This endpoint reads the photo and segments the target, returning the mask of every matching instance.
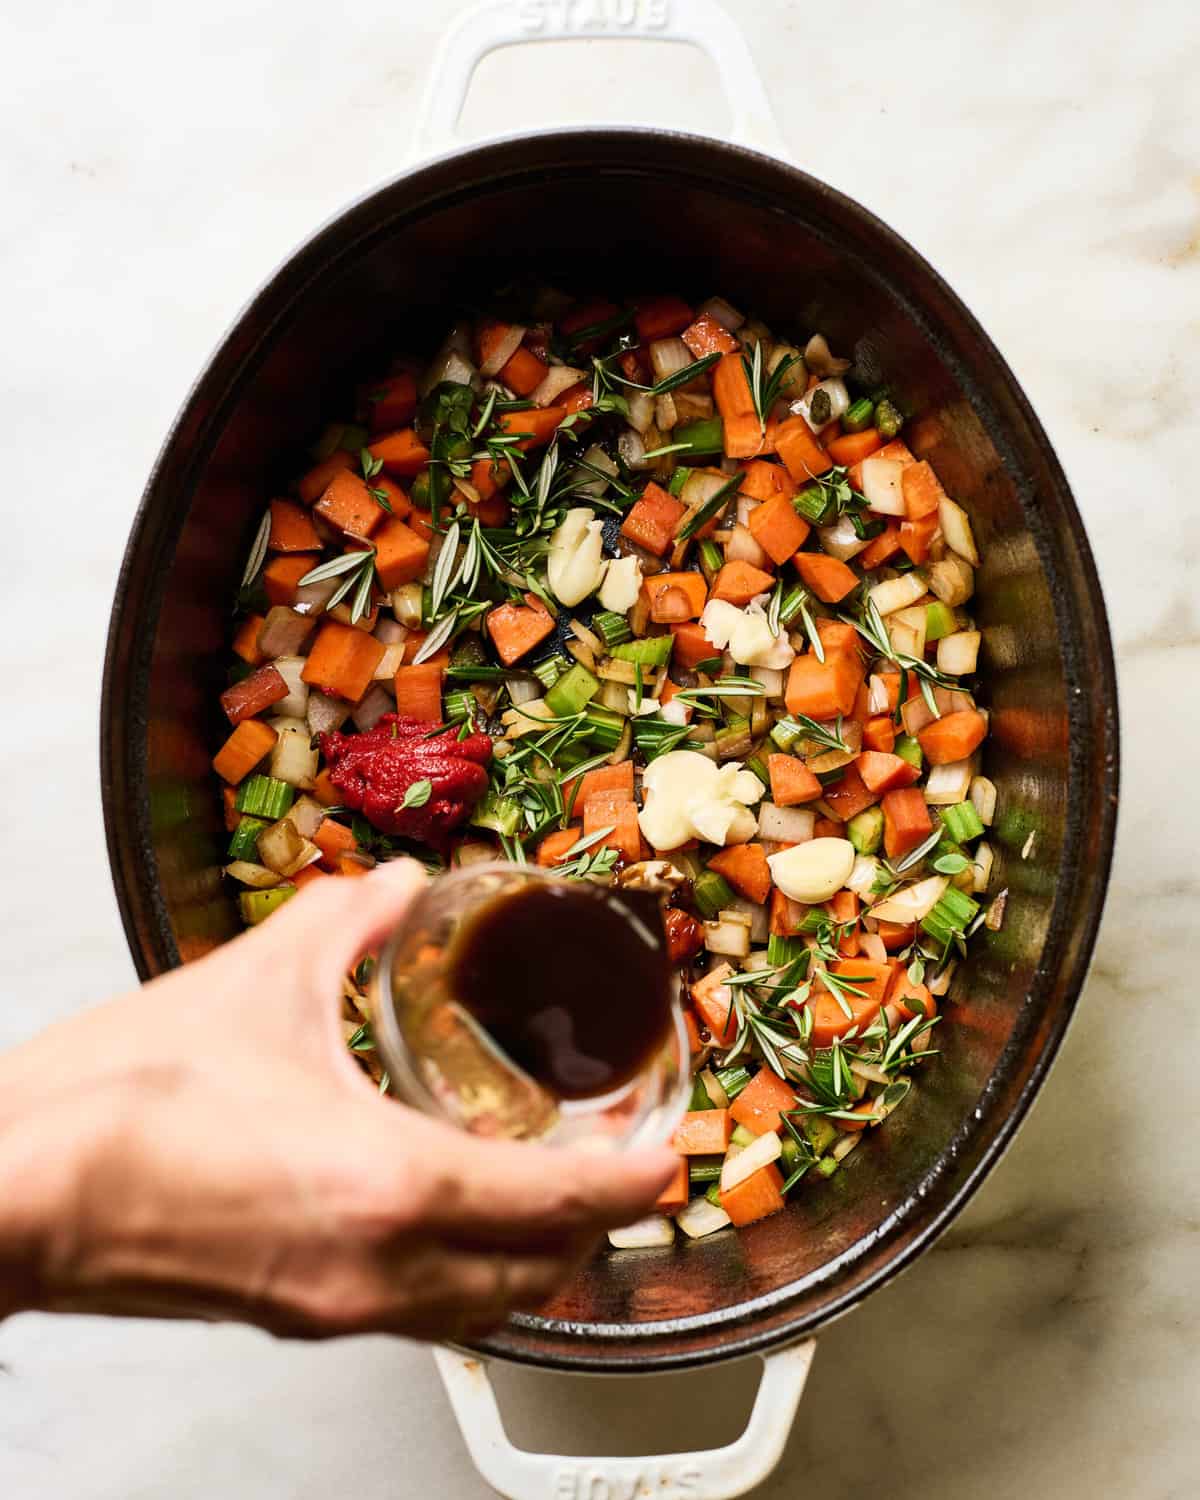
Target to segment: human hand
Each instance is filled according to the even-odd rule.
[[[345,1049],[336,1008],[343,973],[399,919],[426,877],[417,865],[393,861],[363,879],[318,881],[258,927],[191,965],[54,1027],[0,1060],[0,1314],[24,1308],[237,1319],[286,1335],[315,1337],[380,1329],[429,1339],[478,1337],[516,1309],[540,1305],[588,1254],[603,1231],[646,1213],[669,1177],[675,1158],[665,1150],[611,1157],[473,1138],[379,1095]]]

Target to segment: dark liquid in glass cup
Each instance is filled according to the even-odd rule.
[[[522,866],[489,863],[450,873],[433,880],[381,952],[373,993],[373,1028],[395,1095],[476,1134],[610,1147],[656,1143],[667,1139],[686,1103],[689,1058],[676,981],[668,962],[659,899],[644,891],[620,891]]]

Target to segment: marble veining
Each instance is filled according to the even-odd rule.
[[[922,249],[973,307],[1018,372],[1069,471],[1102,573],[1119,657],[1125,739],[1121,830],[1108,910],[1084,1001],[1047,1088],[1007,1157],[951,1232],[910,1271],[824,1334],[785,1461],[763,1496],[956,1500],[1095,1496],[1164,1500],[1196,1493],[1200,1326],[1194,1294],[1200,1214],[1190,1142],[1198,1122],[1200,1018],[1187,976],[1197,937],[1194,849],[1200,818],[1182,773],[1199,748],[1187,688],[1200,674],[1193,413],[1200,384],[1200,37],[1191,0],[1166,0],[1140,16],[1075,0],[945,7],[891,0],[841,7],[740,0],[737,8],[796,160],[873,208]],[[336,15],[316,3],[76,6],[52,0],[0,15],[3,222],[0,231],[5,540],[5,728],[53,719],[51,740],[4,738],[6,860],[1,875],[7,961],[0,1045],[132,979],[106,872],[94,747],[103,631],[126,530],[159,438],[216,335],[260,279],[314,223],[400,165],[443,7],[368,0]],[[379,1338],[287,1347],[245,1329],[24,1317],[0,1327],[0,1493],[15,1500],[243,1500],[486,1494],[462,1448],[425,1351]],[[486,63],[465,114],[471,128],[509,128],[639,112],[718,132],[726,117],[711,69],[607,44]],[[754,1383],[745,1366],[657,1383],[653,1422],[628,1385],[506,1371],[499,1384],[513,1435],[565,1451],[635,1452],[735,1434]]]

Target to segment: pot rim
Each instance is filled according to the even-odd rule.
[[[1114,844],[1119,776],[1119,738],[1115,664],[1099,578],[1073,495],[1053,447],[1006,360],[967,307],[926,259],[869,209],[797,167],[739,145],[683,132],[613,125],[512,134],[426,160],[367,190],[333,213],[278,265],[239,311],[199,373],[163,439],[134,518],[115,589],[101,685],[101,782],[108,850],[117,902],[136,968],[144,980],[179,964],[152,849],[145,753],[149,670],[167,570],[187,508],[168,514],[159,489],[170,477],[173,494],[188,494],[235,392],[312,284],[409,219],[501,180],[510,185],[538,170],[520,159],[550,149],[566,164],[574,151],[606,151],[632,172],[703,181],[708,188],[785,203],[798,195],[854,221],[859,233],[900,261],[973,346],[969,365],[947,350],[947,360],[1008,466],[1054,597],[1057,634],[1067,673],[1071,742],[1062,862],[1041,960],[1012,1034],[972,1114],[962,1122],[921,1185],[876,1231],[806,1278],[716,1312],[645,1324],[576,1324],[522,1314],[476,1348],[488,1356],[560,1370],[625,1374],[685,1367],[767,1351],[809,1335],[845,1313],[908,1266],[945,1231],[1007,1149],[1058,1053],[1085,978],[1103,909]],[[1020,426],[1025,449],[1033,446],[1070,526],[1065,536],[1038,526],[1031,482],[1012,462],[1004,437]],[[1003,414],[968,372],[986,367],[999,384],[1007,409]],[[678,154],[668,165],[636,160],[649,142]],[[407,201],[380,217],[379,207],[403,185]],[[817,1291],[816,1306],[787,1314],[788,1305]],[[906,304],[906,311],[935,336],[939,325]],[[332,246],[329,238],[349,231],[348,243]],[[1072,663],[1087,662],[1088,673],[1071,674]],[[1049,1023],[1034,1034],[1052,999]]]

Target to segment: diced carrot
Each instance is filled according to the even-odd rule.
[[[236,784],[243,780],[273,748],[278,737],[275,730],[258,720],[249,718],[238,723],[212,761],[214,771],[227,782]]]
[[[709,860],[708,867],[724,877],[737,892],[748,900],[760,904],[766,902],[771,889],[771,877],[763,847],[759,842],[728,846]]]
[[[896,726],[890,714],[881,714],[867,718],[863,724],[862,735],[862,744],[865,750],[892,753],[896,738]]]
[[[336,475],[313,509],[342,532],[364,537],[369,536],[386,514],[373,498],[367,485],[358,475],[345,471]]]
[[[645,343],[679,334],[693,321],[693,309],[681,298],[674,295],[664,295],[640,302],[635,313],[635,324],[640,341]]]
[[[939,529],[939,518],[937,512],[917,520],[906,520],[900,524],[899,539],[900,545],[906,554],[915,565],[920,565],[928,559],[931,549],[933,540]]]
[[[890,459],[905,465],[911,464],[916,461],[907,446],[902,440],[894,439],[868,456]],[[848,477],[852,487],[861,493],[862,485],[862,459],[849,466]]]
[[[810,1003],[813,1013],[812,1045],[825,1048],[852,1027],[870,1023],[884,1002],[892,974],[892,963],[870,960],[860,957],[839,959],[828,966],[830,974],[841,982],[845,1000],[852,1013],[848,1018],[833,995],[824,990],[814,992]]]
[[[756,596],[769,591],[775,585],[772,575],[743,560],[735,560],[724,563],[712,583],[711,598],[727,601],[739,607],[745,606]]]
[[[579,809],[585,808],[591,796],[603,792],[621,792],[628,801],[634,801],[634,768],[631,760],[625,760],[614,766],[599,766],[585,773],[579,780],[578,790],[574,795],[574,806]],[[569,800],[575,786],[572,781],[564,790],[564,796]]]
[[[686,1112],[671,1137],[670,1148],[685,1156],[723,1154],[729,1145],[733,1124],[730,1110],[726,1107]]]
[[[232,647],[235,654],[252,666],[260,666],[266,659],[265,655],[259,650],[257,642],[259,633],[265,623],[264,615],[250,614],[239,626],[234,635]]]
[[[721,654],[708,640],[702,627],[694,620],[670,626],[675,642],[672,655],[673,664],[681,671],[691,671],[701,662]]]
[[[796,1109],[797,1099],[793,1088],[769,1067],[762,1067],[751,1079],[732,1104],[729,1112],[733,1121],[743,1126],[757,1136],[780,1130],[782,1113]]]
[[[906,760],[894,754],[872,750],[864,750],[858,756],[855,763],[864,784],[871,791],[881,793],[912,785],[921,777],[919,769]]]
[[[773,1162],[755,1172],[731,1189],[720,1193],[720,1203],[733,1225],[742,1227],[758,1221],[783,1209],[786,1201],[782,1192],[783,1178]]]
[[[825,603],[836,603],[846,597],[858,584],[858,577],[846,564],[838,559],[821,552],[804,552],[796,551],[793,561],[804,583]]]
[[[666,572],[648,577],[643,584],[643,593],[649,602],[651,619],[656,623],[680,624],[681,612],[687,610],[683,618],[696,619],[701,614],[708,599],[708,593],[703,577],[699,572]]]
[[[908,976],[906,966],[902,963],[897,965],[887,996],[887,1003],[897,1005],[904,1020],[911,1020],[920,1010],[927,1017],[935,1016],[937,1009],[936,1001],[925,984],[913,982]]]
[[[700,1019],[718,1046],[727,1047],[733,1042],[737,1031],[737,1014],[732,1002],[732,991],[712,972],[690,987],[691,1001]]]
[[[442,685],[445,665],[433,660],[414,665],[402,665],[396,669],[394,687],[397,713],[434,724],[442,723]]]
[[[901,924],[879,919],[876,924],[876,931],[888,953],[906,948],[913,940],[915,935],[915,924]]]
[[[877,452],[882,446],[882,440],[874,427],[860,432],[834,437],[827,445],[827,451],[834,464],[846,467],[858,463]]]
[[[621,527],[621,534],[657,556],[663,556],[672,546],[675,532],[687,508],[666,490],[651,481],[626,516]]]
[[[832,921],[843,929],[838,944],[838,952],[844,956],[851,957],[857,955],[860,951],[859,931],[857,925],[860,904],[858,896],[854,892],[847,890],[841,890],[826,904]]]
[[[249,676],[225,690],[220,696],[220,702],[231,724],[236,725],[249,718],[259,714],[276,702],[287,696],[289,690],[286,682],[273,665],[264,665]]]
[[[757,418],[755,403],[743,361],[741,351],[724,354],[712,369],[713,398],[718,411],[724,421],[740,416],[753,415]]]
[[[740,493],[764,502],[778,496],[789,498],[795,494],[796,488],[786,470],[781,464],[765,459],[753,459],[744,465],[742,478],[739,488]]]
[[[732,413],[722,419],[723,449],[727,458],[750,459],[775,451],[775,439],[778,425],[773,418],[768,419],[765,430],[755,412]]]
[[[527,397],[535,390],[547,373],[548,365],[525,346],[519,346],[499,372],[499,379],[521,397]]]
[[[300,580],[317,565],[320,559],[318,553],[279,555],[272,559],[263,570],[262,579],[265,593],[270,604],[277,606],[291,606],[295,601]]]
[[[227,785],[221,788],[222,795],[223,819],[226,831],[233,832],[237,827],[243,815],[236,809],[236,792],[233,786]]]
[[[369,873],[370,866],[364,863],[353,854],[343,854],[337,857],[335,875],[340,877],[357,878],[364,876]]]
[[[320,867],[319,863],[314,863],[307,866],[290,877],[290,883],[298,889],[303,889],[308,885],[322,879],[329,878],[329,873]]]
[[[845,652],[827,650],[824,664],[812,652],[796,658],[791,664],[785,692],[785,703],[790,714],[802,714],[821,722],[851,713],[864,672],[860,659]]]
[[[391,509],[389,514],[385,509],[385,514],[393,518],[402,519],[412,512],[413,507],[409,497],[399,484],[386,475],[379,473],[371,481],[371,486],[382,493]]]
[[[322,850],[322,858],[320,862],[325,868],[331,871],[336,868],[337,857],[341,854],[353,851],[358,847],[357,840],[349,827],[326,816],[312,837],[312,841]]]
[[[568,415],[581,411],[589,409],[594,403],[593,391],[590,383],[581,381],[563,391],[557,398],[556,404],[565,410]]]
[[[611,829],[607,836],[598,842],[599,846],[613,849],[631,863],[639,860],[641,852],[641,837],[636,804],[627,800],[622,791],[606,791],[592,794],[583,810],[583,835],[586,837],[605,828]]]
[[[713,353],[727,353],[737,351],[739,347],[737,340],[710,314],[701,314],[679,335],[697,361]]]
[[[789,494],[776,493],[756,507],[748,516],[748,528],[759,545],[776,565],[781,565],[798,552],[809,534],[809,524],[796,511]]]
[[[416,412],[417,404],[417,390],[415,378],[411,372],[403,371],[388,377],[377,385],[368,395],[367,402],[369,430],[372,434],[381,433],[402,427],[411,422]]]
[[[407,427],[372,439],[369,445],[369,451],[373,458],[381,460],[387,474],[403,477],[413,477],[429,462],[430,452],[420,440],[413,428]]]
[[[814,825],[814,832],[813,837],[818,839],[830,837],[841,838],[845,836],[844,825],[832,819],[824,817],[818,817]]]
[[[561,830],[555,831],[545,836],[538,845],[536,856],[537,865],[546,869],[566,861],[567,853],[582,836],[582,827],[578,823]]]
[[[871,540],[867,547],[857,555],[856,561],[864,570],[869,571],[884,564],[901,550],[900,526],[893,521],[889,521],[882,532]]]
[[[775,935],[786,936],[793,935],[798,931],[805,916],[806,909],[803,904],[788,898],[778,887],[773,887],[770,895],[769,920],[770,932]]]
[[[384,653],[384,644],[362,631],[335,620],[327,620],[320,628],[301,673],[302,680],[328,694],[355,702],[361,698],[371,684],[373,674]]]
[[[889,859],[902,856],[926,839],[932,831],[932,822],[922,792],[916,786],[891,791],[882,796],[881,803],[884,816],[884,849]]]
[[[565,408],[560,405],[518,411],[505,411],[500,414],[499,425],[504,433],[520,433],[525,435],[517,445],[520,450],[525,451],[547,444],[567,414]]]
[[[618,361],[625,379],[644,385],[652,382],[652,371],[648,357],[642,349],[631,349],[621,353]]]
[[[865,785],[855,763],[851,762],[844,768],[839,781],[823,786],[823,799],[835,816],[846,822],[859,813],[879,801],[879,795]]]
[[[427,543],[431,543],[435,532],[429,512],[414,508],[406,519],[406,523],[419,538]]]
[[[780,424],[775,436],[776,448],[791,478],[799,485],[807,484],[811,479],[828,471],[832,465],[832,461],[813,433],[802,415],[794,415]]]
[[[834,1122],[839,1130],[850,1133],[860,1132],[873,1122],[875,1111],[875,1101],[869,1098],[849,1106],[849,1112],[858,1118],[853,1119],[839,1118]]]
[[[919,461],[905,467],[901,476],[903,497],[908,521],[914,521],[937,513],[942,500],[946,498],[945,491],[928,461]]]
[[[767,761],[771,790],[771,800],[776,806],[786,807],[798,805],[814,800],[821,796],[823,787],[816,775],[795,756],[781,753],[771,753]]]
[[[285,499],[275,499],[270,502],[270,527],[268,551],[280,553],[289,553],[320,550],[322,543],[308,511],[298,503]]]
[[[840,620],[821,618],[816,621],[817,631],[827,658],[830,654],[842,654],[861,667],[863,660],[862,639],[858,631],[853,625]]]
[[[416,533],[404,520],[388,518],[373,537],[376,549],[376,569],[381,586],[389,591],[420,578],[428,562],[431,544]]]
[[[340,804],[342,799],[341,793],[334,785],[328,769],[322,769],[314,779],[312,796],[324,806],[331,807]]]
[[[686,1207],[689,1200],[690,1184],[689,1166],[686,1158],[680,1157],[672,1177],[657,1199],[655,1205],[656,1211],[662,1214],[672,1214]]]
[[[480,458],[472,463],[469,479],[470,483],[480,496],[485,503],[499,493],[503,477],[507,474],[507,465],[498,463],[489,458]]]
[[[932,766],[967,759],[985,738],[987,725],[984,716],[975,709],[967,709],[945,715],[933,721],[918,732],[917,737],[925,756]]]
[[[428,637],[429,632],[414,629],[410,631],[403,644],[403,653],[402,660],[405,665],[413,665]],[[445,668],[450,664],[451,656],[449,642],[432,655],[423,659],[422,665],[430,664]]]
[[[535,647],[554,631],[554,619],[535,594],[525,595],[526,602],[523,606],[508,602],[490,611],[486,618],[487,631],[504,665],[511,665]]]
[[[298,482],[297,492],[301,501],[308,505],[314,504],[320,497],[337,474],[357,467],[357,460],[349,451],[338,449],[305,473]]]
[[[518,326],[496,319],[489,318],[482,321],[475,330],[476,353],[480,366],[494,360],[503,346],[515,339],[519,347]]]

